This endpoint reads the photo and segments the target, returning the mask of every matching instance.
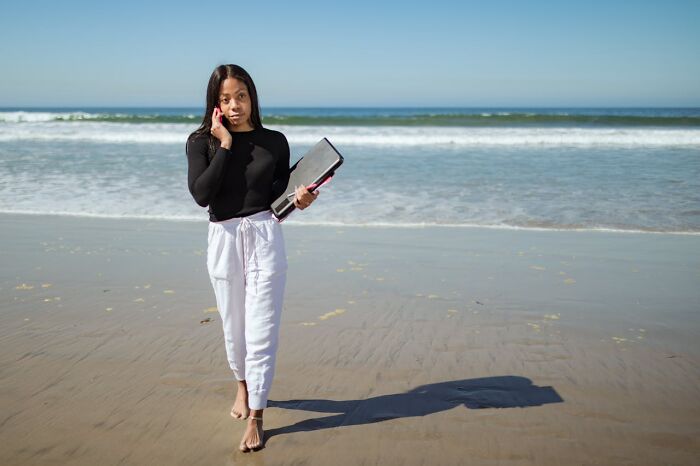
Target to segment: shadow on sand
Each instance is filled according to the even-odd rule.
[[[377,396],[366,399],[340,401],[317,399],[280,401],[268,400],[268,407],[339,414],[305,420],[289,426],[264,431],[266,440],[276,435],[379,422],[399,418],[422,416],[448,410],[462,405],[471,409],[529,407],[564,401],[553,388],[548,386],[543,387],[535,386],[529,378],[516,376],[499,376],[491,377],[459,380],[423,385],[404,393]]]

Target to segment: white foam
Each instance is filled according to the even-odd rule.
[[[190,125],[161,123],[147,124],[114,123],[106,122],[70,122],[49,121],[41,123],[37,122],[0,125],[0,141],[82,141],[102,143],[131,143],[164,144],[174,143],[183,144],[189,134],[194,129]]]
[[[60,118],[65,119],[84,119],[94,117],[98,115],[85,112],[39,112],[15,111],[13,112],[0,112],[0,122],[15,123],[49,122]]]
[[[442,127],[342,127],[336,126],[318,127],[280,126],[276,128],[286,134],[291,143],[312,144],[322,137],[327,137],[336,144],[345,145],[390,146],[474,146],[478,147],[509,146],[612,146],[616,147],[663,146],[700,146],[700,129],[613,128],[607,129],[577,128],[464,128]]]
[[[616,128],[599,129],[585,128],[465,128],[443,127],[377,127],[280,125],[269,127],[282,131],[292,144],[310,145],[327,136],[334,144],[346,146],[352,145],[375,146],[441,146],[460,147],[563,146],[584,147],[588,146],[647,147],[700,146],[700,129]],[[85,121],[77,122],[66,122],[54,121],[33,112],[36,121],[25,123],[8,123],[0,125],[0,141],[89,141],[105,143],[182,144],[195,126],[189,124],[171,123],[157,123],[139,124]]]

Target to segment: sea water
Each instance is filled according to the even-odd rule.
[[[329,138],[346,160],[310,210],[292,213],[288,223],[399,227],[429,225],[505,228],[569,229],[700,234],[700,109],[399,108],[262,108],[264,126],[284,132],[290,142],[292,164],[323,136]],[[202,108],[85,108],[42,109],[0,108],[0,212],[143,218],[207,221],[207,209],[196,205],[188,190],[185,139],[202,121]]]

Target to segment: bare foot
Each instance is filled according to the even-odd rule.
[[[235,401],[230,413],[231,416],[236,419],[246,419],[249,415],[250,411],[248,405],[248,395],[246,381],[238,381],[237,393],[236,396]]]
[[[251,415],[248,419],[248,423],[240,444],[239,449],[244,452],[261,449],[263,445],[264,434],[263,429],[262,410],[253,410],[254,413],[259,414],[256,416]]]

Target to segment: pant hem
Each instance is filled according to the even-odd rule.
[[[267,408],[267,393],[261,392],[253,392],[249,391],[248,398],[249,409],[259,410]]]

